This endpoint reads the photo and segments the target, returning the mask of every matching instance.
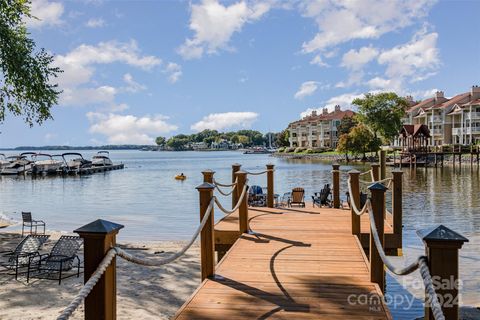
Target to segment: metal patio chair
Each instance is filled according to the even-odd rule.
[[[2,252],[4,257],[8,258],[6,262],[1,263],[0,266],[4,268],[3,272],[4,271],[11,271],[15,270],[15,279],[17,279],[19,274],[19,270],[23,268],[27,268],[32,260],[36,257],[38,258],[40,255],[38,251],[43,244],[49,239],[49,235],[28,235],[19,243],[13,251],[6,251]]]
[[[44,279],[57,280],[60,285],[62,280],[76,275],[79,277],[80,273],[80,259],[77,254],[77,253],[84,241],[78,236],[61,236],[52,249],[50,253],[41,255],[32,260],[28,267],[27,278],[27,283],[31,277]],[[75,266],[76,270],[76,273],[65,275],[65,272],[72,270]]]
[[[30,234],[31,234],[37,234],[37,228],[39,227],[43,227],[43,233],[41,234],[45,234],[45,228],[46,226],[44,221],[42,220],[34,220],[33,221],[31,212],[22,212],[22,238],[24,234],[24,229],[25,227],[30,228]],[[33,228],[35,228],[35,232],[33,233]]]

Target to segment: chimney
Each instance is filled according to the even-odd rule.
[[[474,85],[473,87],[472,85],[471,92],[471,100],[476,100],[480,98],[480,87],[478,85]]]
[[[317,111],[316,110],[312,110],[311,115],[313,117],[317,116]]]
[[[442,91],[437,91],[435,94],[435,100],[437,100],[441,98],[444,98],[444,92]]]
[[[324,108],[323,107],[322,112],[324,115],[328,114],[328,108]]]
[[[405,98],[409,103],[414,102],[413,97],[410,95],[406,96]]]
[[[335,105],[335,107],[334,111],[336,112],[341,110],[341,109],[340,105]]]

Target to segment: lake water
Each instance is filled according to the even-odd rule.
[[[111,158],[116,163],[123,162],[126,169],[99,174],[77,177],[46,177],[33,179],[29,177],[0,177],[0,192],[1,214],[19,221],[21,211],[31,211],[35,218],[45,220],[49,230],[71,231],[96,219],[101,218],[125,225],[119,236],[120,240],[157,240],[188,239],[199,223],[198,193],[194,188],[203,182],[201,170],[214,169],[216,181],[227,183],[231,182],[231,163],[239,162],[243,169],[250,171],[263,171],[267,163],[276,164],[275,192],[281,194],[297,186],[305,187],[307,196],[320,189],[326,183],[331,183],[331,165],[325,162],[274,158],[267,155],[245,155],[239,152],[165,152],[111,151]],[[479,305],[480,253],[480,191],[479,169],[468,164],[459,169],[449,167],[434,169],[404,169],[404,210],[405,258],[396,258],[401,263],[423,253],[423,245],[415,234],[415,230],[442,223],[472,240],[461,251],[461,275],[466,278],[463,299],[469,305]],[[399,307],[393,310],[394,318],[406,318],[423,314],[419,299],[407,314]],[[398,292],[404,287],[397,278],[389,277],[388,284],[391,290]],[[250,176],[251,184],[266,185],[266,176]],[[174,180],[174,176],[182,171],[188,178],[184,181]],[[86,159],[90,158],[95,152],[82,151]],[[342,179],[342,194],[346,191],[345,179]],[[351,170],[351,166],[342,166],[341,171]],[[225,198],[224,203],[229,206],[231,199]],[[359,171],[367,167],[358,166]],[[217,211],[217,217],[224,215]]]

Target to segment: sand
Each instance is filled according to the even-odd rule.
[[[148,267],[136,265],[117,257],[117,319],[170,319],[184,302],[193,292],[200,283],[199,246],[195,244],[181,259],[162,267]],[[23,276],[16,281],[13,276],[0,273],[0,319],[4,320],[15,319],[55,319],[59,314],[70,302],[82,287],[83,281],[83,273],[79,278],[73,277],[63,280],[60,286],[56,281],[35,279],[28,284]],[[119,245],[129,248],[128,252],[139,256],[153,259],[179,250],[186,243],[179,241],[163,241],[159,242],[145,242],[125,243],[119,242]],[[0,232],[0,251],[13,249],[20,239],[19,234]],[[53,235],[44,247],[44,251],[48,251],[55,240],[59,238],[62,233],[57,233],[46,232]],[[70,319],[83,319],[83,305],[74,314]]]

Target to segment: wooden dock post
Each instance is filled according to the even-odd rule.
[[[372,163],[374,164],[371,164],[371,169],[373,173],[374,181],[379,181],[380,179],[380,164],[376,163]]]
[[[202,172],[204,179],[203,181],[209,183],[213,184],[213,178],[215,171],[213,171],[209,169],[203,171]]]
[[[359,210],[360,204],[360,194],[359,179],[360,171],[353,169],[348,172],[350,178],[350,182],[351,190],[352,194],[350,194],[350,201],[355,204],[355,205]],[[351,204],[351,214],[352,234],[360,237],[361,230],[361,226],[360,217],[355,212]]]
[[[399,242],[402,248],[402,231],[403,217],[402,194],[402,181],[403,173],[401,169],[397,170],[392,171],[393,178],[392,199],[393,233],[399,237]]]
[[[425,250],[427,255],[429,268],[442,309],[445,319],[452,320],[459,320],[458,294],[459,286],[459,250],[468,239],[446,227],[440,224],[438,227],[417,231],[418,235],[422,238],[426,246]],[[432,311],[428,303],[425,303],[425,320],[435,320]]]
[[[387,189],[382,183],[374,183],[367,188],[371,191],[371,198],[373,214],[377,231],[382,247],[384,247],[384,222],[385,200],[385,193]],[[385,274],[384,265],[374,241],[372,234],[374,231],[370,229],[369,255],[370,257],[370,278],[371,282],[377,283],[382,291],[385,292]]]
[[[200,234],[201,267],[201,280],[203,280],[214,275],[215,261],[215,253],[214,248],[215,244],[214,237],[214,208],[212,207],[210,215],[206,222],[206,223]],[[205,182],[196,188],[199,192],[200,206],[200,220],[201,222],[208,208],[212,198],[213,197],[214,185],[210,183]]]
[[[233,164],[232,165],[232,183],[235,183],[237,177],[236,174],[240,169],[241,168],[241,164],[235,163]],[[235,207],[235,206],[237,202],[237,194],[238,193],[234,192],[232,194],[232,208]]]
[[[268,164],[266,165],[267,171],[267,207],[272,208],[274,207],[274,165],[272,164]]]
[[[381,150],[380,153],[380,180],[382,180],[386,178],[386,157],[387,151],[385,150]]]
[[[116,246],[116,234],[125,226],[100,219],[81,227],[74,232],[79,234],[84,241],[84,284],[88,281],[112,246]],[[85,300],[84,320],[94,320],[98,319],[107,320],[116,320],[116,258],[114,258]]]
[[[340,170],[339,172],[340,165],[336,163],[335,162],[332,166],[333,170],[332,169],[333,179],[333,207],[336,208],[340,208]]]
[[[247,233],[248,231],[248,194],[246,194],[242,200],[242,201],[239,208],[239,229],[240,233]],[[238,171],[237,170],[236,175],[238,178],[238,182],[236,191],[237,197],[237,199],[240,199],[241,194],[246,183],[247,175],[247,173],[243,171]]]

